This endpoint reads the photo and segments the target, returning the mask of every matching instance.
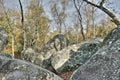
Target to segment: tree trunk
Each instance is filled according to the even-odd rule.
[[[26,34],[26,29],[24,25],[24,16],[23,9],[22,5],[21,0],[19,0],[19,3],[21,11],[21,18],[22,28],[23,32],[22,30],[23,36],[23,50],[27,49],[26,48],[27,43]]]
[[[84,40],[85,40],[85,36],[83,31],[82,18],[80,11],[77,6],[75,2],[75,0],[73,0],[75,8],[76,8],[78,15],[79,23],[80,21],[81,32],[83,39]]]
[[[36,22],[35,33],[35,48],[38,48],[38,24]]]
[[[95,13],[94,15],[95,11],[95,9],[93,5],[92,8],[92,24],[94,32],[93,30],[94,35],[93,33],[93,38],[97,37],[96,36],[96,31],[94,21],[95,21],[94,17]],[[91,1],[94,2],[94,0]]]

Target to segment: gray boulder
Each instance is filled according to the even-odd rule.
[[[78,68],[73,74],[70,79],[71,80],[120,80],[120,41],[119,37],[120,39],[119,33],[120,35],[120,29],[118,28],[116,28],[112,30],[105,39],[103,43],[104,43],[104,46],[93,55],[86,63]]]
[[[88,61],[95,52],[99,49],[100,45],[99,43],[85,43],[81,45],[80,48],[77,48],[79,49],[75,52],[71,50],[69,55],[69,59],[60,67],[57,69],[56,70],[61,73],[69,71],[73,71],[77,69],[78,68],[80,68],[78,67],[82,65],[87,61]],[[53,58],[54,62],[55,60],[54,59],[56,58]],[[63,54],[62,56],[64,56]]]
[[[63,65],[64,65],[64,63],[68,60],[69,60],[70,57],[69,56],[72,49],[75,51],[77,51],[77,50],[79,47],[79,45],[73,45],[71,46],[70,46],[66,48],[62,49],[62,50],[55,53],[49,58],[44,60],[43,63],[43,68],[45,68],[49,70],[55,72],[53,73],[58,73],[56,70]],[[51,65],[52,69],[49,68]]]
[[[28,48],[24,51],[22,51],[21,58],[21,59],[26,60],[33,63],[42,67],[43,66],[48,66],[46,65],[42,65],[44,60],[45,62],[43,63],[47,62],[47,61],[51,56],[51,55],[60,50],[68,46],[69,42],[69,41],[65,36],[61,34],[59,34],[55,35],[52,39],[49,40],[45,46],[44,48],[43,46],[43,49],[39,51],[37,51],[31,48]]]
[[[120,24],[119,26],[112,30],[110,32],[105,38],[103,41],[102,45],[104,46],[105,45],[110,45],[116,41],[116,40],[120,39]]]
[[[44,65],[45,68],[49,69],[47,68],[48,66],[49,65],[50,65],[55,69],[57,73],[62,73],[75,70],[80,66],[86,62],[99,48],[100,46],[100,41],[96,39],[94,40],[87,41],[81,44],[75,45],[70,46],[64,49],[53,54],[49,59],[44,61],[45,64]]]
[[[62,79],[56,75],[54,73],[50,72],[49,71],[39,67],[28,62],[22,61],[23,60],[12,59],[2,56],[0,56],[0,80],[64,80]]]
[[[48,51],[52,49],[56,49],[54,50],[57,51],[61,50],[69,45],[69,41],[67,37],[65,35],[61,34],[59,34],[55,35],[52,39],[49,40],[45,46],[42,51],[46,53]]]
[[[5,52],[1,52],[0,55],[1,56],[3,56],[11,59],[15,58],[10,54]]]
[[[37,65],[42,67],[42,62],[44,59],[43,55],[37,52],[33,49],[31,48],[27,48],[26,50],[22,52],[22,56],[21,57],[22,59],[30,62]]]

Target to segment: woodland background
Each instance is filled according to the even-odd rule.
[[[40,51],[47,42],[48,41],[55,35],[58,34],[64,34],[70,41],[70,45],[75,44],[77,44],[83,41],[93,38],[100,37],[104,38],[109,31],[116,27],[116,26],[111,20],[111,18],[97,8],[94,7],[84,2],[82,2],[79,0],[47,0],[49,1],[45,4],[43,4],[43,0],[27,0],[20,2],[22,1],[18,0],[18,3],[17,8],[14,4],[12,7],[9,7],[7,5],[9,1],[9,5],[10,4],[9,0],[0,0],[0,27],[2,27],[6,28],[9,34],[9,42],[5,50],[10,53],[14,55],[12,56],[19,57],[20,54],[22,50],[24,50],[29,47],[36,48],[38,48]],[[111,0],[103,0],[107,2],[105,2],[105,6],[111,11],[119,15],[120,14],[114,6],[115,4],[112,3]],[[93,2],[100,3],[101,0],[98,0],[97,2],[94,0],[90,0]],[[47,7],[46,9],[46,6],[49,6],[49,8]],[[17,9],[13,8],[14,7],[16,7],[16,8]],[[47,12],[45,11],[50,10]]]

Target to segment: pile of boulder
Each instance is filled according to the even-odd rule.
[[[58,53],[53,55],[52,60],[52,62],[51,62],[53,66],[57,71],[57,72],[62,73],[69,71],[73,71],[77,69],[78,67],[82,65],[91,58],[91,57],[100,47],[100,43],[98,42],[99,43],[93,42],[86,42],[83,44],[78,46],[81,46],[76,50],[78,51],[75,51],[71,49],[67,55],[65,51],[64,53],[63,50],[60,54]]]
[[[51,72],[36,65],[32,64],[32,63],[21,60],[16,59],[12,57],[12,55],[5,53],[7,52],[2,52],[2,51],[7,44],[8,36],[6,35],[8,35],[6,30],[4,28],[0,28],[0,80],[63,80],[63,79]]]
[[[78,68],[73,74],[70,79],[71,80],[120,80],[120,26],[118,26],[118,27],[112,30],[107,36],[104,40],[102,44],[103,45],[102,48],[97,51],[86,63]]]
[[[24,52],[23,56],[22,57],[23,60],[14,59],[12,56],[6,53],[1,51],[0,58],[0,80],[64,80],[58,76],[56,75],[71,71],[74,71],[69,80],[120,80],[120,26],[118,26],[109,33],[105,38],[106,39],[101,39],[99,38],[86,41],[80,44],[77,44],[66,47],[68,46],[66,46],[61,49],[60,47],[56,46],[58,43],[54,43],[55,40],[58,40],[58,42],[61,42],[60,41],[54,37],[55,39],[54,41],[53,39],[46,44],[48,45],[44,47],[46,48],[43,48],[42,52],[37,52],[31,48],[27,48]],[[7,33],[4,28],[0,28],[0,50],[4,50],[3,49],[7,43],[8,35],[7,37]],[[50,45],[52,45],[52,49],[51,47]]]

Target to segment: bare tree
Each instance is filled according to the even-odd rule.
[[[106,0],[101,0],[99,4],[96,4],[92,2],[87,0],[82,0],[89,4],[93,6],[98,8],[104,12],[109,16],[111,17],[113,22],[117,25],[120,25],[120,21],[116,16],[116,15],[106,8],[105,9],[104,4]]]
[[[69,0],[61,0],[62,12],[61,10],[62,15],[62,19],[61,17],[62,21],[65,31],[66,34],[67,32],[67,27],[65,21],[65,20],[67,16],[66,11],[65,13],[66,9],[66,8],[69,2]]]
[[[60,15],[59,11],[58,13],[57,4],[55,2],[54,4],[51,8],[52,15],[54,19],[54,20],[57,24],[57,28],[60,34],[62,32],[62,28],[61,24],[62,26],[62,21]]]
[[[56,1],[52,4],[52,6],[51,6],[51,13],[52,13],[52,17],[53,17],[54,22],[57,24],[57,27],[56,27],[59,33],[62,33],[62,30],[64,28],[65,29],[65,33],[67,30],[66,30],[67,29],[66,23],[65,23],[65,20],[67,16],[65,11],[66,11],[66,8],[68,3],[68,0],[61,0],[57,2]],[[59,5],[62,7],[59,7]],[[60,4],[59,3],[60,3]],[[59,4],[59,5],[58,5]],[[64,26],[64,27],[63,27]]]
[[[83,29],[82,20],[82,16],[80,11],[82,4],[81,2],[80,6],[79,4],[77,8],[76,0],[73,0],[74,5],[76,10],[77,10],[79,22],[80,22],[81,32],[83,39],[84,41],[85,39],[85,37]]]

